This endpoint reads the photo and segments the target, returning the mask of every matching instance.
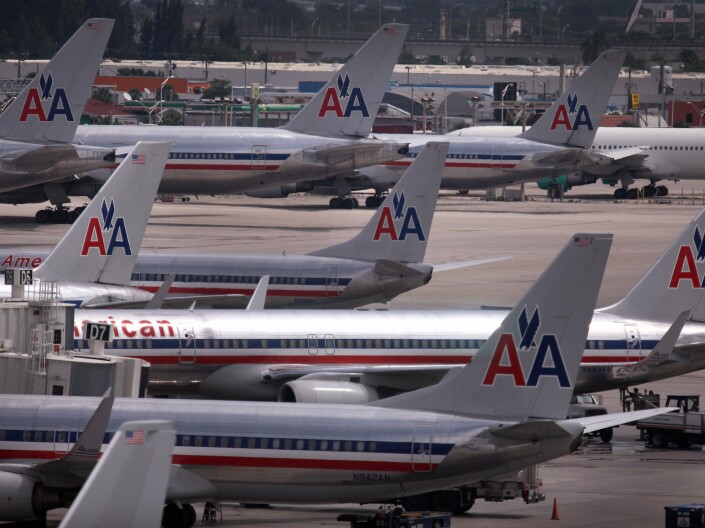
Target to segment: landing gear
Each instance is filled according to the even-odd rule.
[[[657,186],[652,184],[641,187],[641,194],[644,198],[657,197],[663,197],[668,195],[668,189],[666,186],[662,185]],[[639,197],[640,193],[639,189],[635,188],[623,188],[619,188],[614,191],[614,198],[619,200],[624,199],[635,199]]]
[[[35,218],[36,222],[42,224],[48,223],[61,224],[73,224],[86,207],[84,206],[70,210],[66,207],[60,206],[54,209],[50,207],[37,211]]]
[[[356,198],[350,197],[345,198],[341,197],[335,197],[330,200],[329,203],[330,208],[335,209],[351,209],[358,208],[359,204],[358,200]]]
[[[369,208],[377,208],[380,206],[384,199],[384,197],[379,195],[375,195],[371,196],[368,196],[365,201],[365,206]]]
[[[605,428],[607,429],[602,429],[599,434],[600,438],[603,443],[608,443],[612,440],[614,432],[613,428]]]
[[[189,504],[182,504],[180,507],[175,504],[168,504],[163,508],[162,525],[163,528],[190,528],[194,526],[197,518],[195,508]]]

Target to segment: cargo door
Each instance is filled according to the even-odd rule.
[[[632,324],[624,324],[626,337],[627,359],[629,361],[634,361],[641,358],[641,342],[639,332],[637,326]]]
[[[179,338],[179,364],[194,364],[196,361],[196,355],[197,351],[196,344],[196,337],[192,326],[178,326]]]
[[[416,423],[414,427],[411,456],[412,460],[412,469],[414,472],[425,473],[432,471],[432,460],[431,456],[432,450],[432,445],[433,423]]]

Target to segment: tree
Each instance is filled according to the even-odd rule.
[[[104,87],[100,87],[94,89],[92,93],[92,98],[102,102],[109,103],[113,103],[113,97],[109,89]]]
[[[203,91],[202,99],[214,99],[221,98],[230,97],[232,92],[232,85],[229,80],[221,79],[215,79],[210,82],[209,88]]]
[[[599,31],[591,31],[586,37],[581,46],[583,63],[587,66],[597,59],[601,52],[606,50],[609,45],[604,34]]]

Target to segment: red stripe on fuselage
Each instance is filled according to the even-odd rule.
[[[273,171],[278,169],[280,165],[263,165],[241,164],[211,164],[189,163],[166,163],[165,170],[234,170],[262,170]]]
[[[169,293],[197,294],[204,295],[235,294],[252,295],[255,289],[233,288],[199,287],[170,287]],[[317,290],[292,290],[268,289],[267,296],[286,297],[339,297],[343,293],[339,291]],[[149,292],[154,293],[158,290],[158,286],[139,286],[139,289]]]
[[[343,365],[368,364],[400,364],[404,365],[425,364],[464,364],[472,359],[468,356],[398,356],[388,355],[384,356],[376,355],[353,356],[347,355],[338,356],[334,355],[250,355],[246,356],[236,355],[200,355],[197,351],[195,355],[196,364],[203,365],[260,364],[297,364],[332,365],[339,364]],[[132,353],[141,351],[134,349],[124,349],[113,350],[128,351],[130,357],[147,360],[151,364],[160,365],[179,364],[179,356],[163,356],[159,355],[147,356]]]

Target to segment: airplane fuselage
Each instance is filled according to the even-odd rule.
[[[180,466],[173,469],[167,500],[224,499],[246,502],[338,503],[375,501],[456,486],[513,471],[569,453],[576,446],[582,427],[556,439],[537,442],[508,440],[494,436],[488,429],[499,426],[499,422],[438,413],[379,408],[372,406],[309,405],[241,402],[214,402],[148,399],[116,399],[107,431],[112,434],[123,422],[138,419],[160,419],[173,421],[177,434],[172,461]],[[83,429],[100,400],[93,398],[54,398],[27,396],[0,396],[0,462],[4,464],[37,462],[56,458],[76,441],[78,431]]]
[[[127,148],[141,140],[172,142],[172,147],[159,188],[159,193],[192,194],[200,195],[239,193],[264,186],[290,183],[312,178],[329,176],[345,169],[352,170],[357,168],[355,162],[349,160],[349,166],[310,161],[305,159],[294,159],[293,155],[305,149],[342,147],[355,145],[357,140],[325,137],[298,133],[278,128],[179,127],[159,126],[86,126],[79,126],[75,138],[75,142],[109,148]],[[91,173],[97,179],[107,179],[107,171],[101,174]]]
[[[401,370],[417,367],[416,372],[404,375],[403,391],[437,382],[447,370],[466,364],[507,313],[500,310],[476,311],[374,311],[332,312],[328,311],[244,312],[219,313],[198,311],[190,313],[173,310],[155,312],[90,310],[76,313],[75,348],[86,351],[89,343],[81,338],[82,321],[106,321],[114,324],[114,340],[108,353],[138,357],[151,363],[150,386],[153,394],[199,394],[219,398],[258,400],[274,400],[283,382],[322,372],[375,376],[378,383],[395,387]],[[705,367],[705,353],[693,353],[682,361],[651,365],[642,361],[668,329],[669,324],[625,320],[597,311],[593,317],[576,386],[576,392],[600,391],[667,377]],[[705,330],[698,323],[687,323],[678,343],[698,344],[705,342]]]
[[[405,276],[389,276],[376,273],[374,262],[303,255],[248,255],[205,253],[197,255],[151,253],[144,251],[138,255],[130,286],[152,293],[158,289],[167,274],[176,274],[169,293],[173,295],[209,295],[242,294],[242,299],[228,299],[228,307],[245,307],[262,275],[270,275],[266,308],[313,308],[325,305],[337,308],[352,308],[375,302],[387,302],[398,295],[427,283],[431,279],[432,266],[425,264],[408,264],[409,269],[419,271]],[[0,271],[13,267],[37,267],[48,254],[48,250],[39,248],[26,249],[0,250]],[[90,295],[84,288],[77,292],[62,287],[62,298],[67,301],[78,301],[77,294]]]
[[[636,170],[633,177],[658,180],[663,179],[704,179],[702,168],[705,158],[705,131],[701,128],[644,128],[600,127],[597,132],[591,148],[608,154],[612,151],[633,147],[645,147],[644,154],[648,155],[645,161],[643,170]],[[521,133],[521,127],[511,127],[491,126],[489,127],[475,127],[456,132],[461,137],[472,137],[477,138],[486,137],[510,139]]]

